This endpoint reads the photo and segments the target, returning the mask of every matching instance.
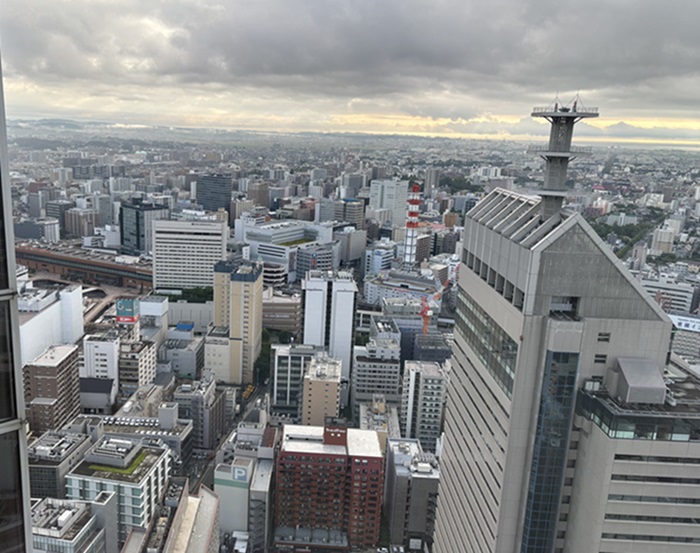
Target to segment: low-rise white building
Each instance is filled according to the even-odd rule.
[[[31,550],[35,553],[85,553],[89,552],[118,553],[117,517],[118,513],[117,497],[114,492],[101,492],[91,501],[75,501],[63,500],[47,497],[33,504],[31,512],[32,546]]]
[[[113,379],[118,385],[119,375],[119,363],[120,337],[118,331],[111,331],[101,334],[94,334],[86,335],[83,339],[83,362],[80,368],[80,378],[94,378]]]

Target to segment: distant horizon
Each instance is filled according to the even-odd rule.
[[[310,130],[222,127],[191,125],[173,125],[150,123],[124,123],[116,120],[83,118],[34,116],[16,117],[8,116],[8,135],[12,136],[10,127],[24,123],[35,124],[64,122],[69,124],[102,126],[107,129],[112,128],[117,131],[179,130],[190,132],[245,133],[265,135],[337,135],[349,137],[386,137],[466,141],[541,143],[547,139],[547,135],[519,134],[457,134],[385,131],[337,130]],[[624,137],[580,135],[574,134],[574,143],[593,145],[600,147],[621,147],[635,149],[675,149],[692,152],[700,150],[700,140],[662,138],[658,139],[632,136]],[[577,131],[586,124],[577,125]],[[78,133],[83,129],[71,130]],[[184,137],[175,141],[185,141]],[[544,131],[549,127],[542,125]],[[71,132],[70,128],[63,132]]]

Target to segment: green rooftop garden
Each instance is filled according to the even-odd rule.
[[[299,239],[290,241],[278,244],[287,247],[304,244],[306,243],[313,242],[313,240],[308,238],[301,238]]]
[[[129,476],[133,474],[138,467],[149,454],[149,450],[142,450],[136,457],[129,467],[121,468],[111,466],[97,465],[94,464],[89,466],[89,470],[99,471],[103,471],[111,473]]]

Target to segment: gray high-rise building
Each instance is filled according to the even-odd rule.
[[[33,218],[37,218],[41,217],[41,212],[44,207],[46,200],[42,190],[37,191],[39,192],[29,193],[27,196],[28,211],[28,215]]]
[[[347,385],[350,379],[353,349],[353,321],[357,291],[357,287],[352,273],[346,271],[328,272],[313,270],[308,272],[302,283],[304,302],[304,344],[308,344],[327,347],[329,355],[342,361],[342,380],[343,385],[342,402],[343,406],[347,405],[348,395]]]
[[[396,226],[402,226],[406,223],[408,192],[408,181],[390,180],[372,180],[370,186],[370,192],[369,207],[375,210],[389,209],[389,220]]]
[[[341,185],[344,194],[343,198],[355,198],[364,185],[366,180],[366,176],[362,174],[342,174]]]
[[[197,177],[197,184],[196,188],[197,201],[205,210],[215,212],[221,209],[230,210],[231,194],[233,189],[232,178],[231,174],[208,174]]]
[[[65,498],[66,492],[66,476],[74,466],[80,462],[92,444],[89,437],[85,434],[81,434],[64,431],[56,431],[52,430],[42,435],[30,445],[28,455],[31,496],[35,498],[51,497],[56,498]]]
[[[382,394],[387,403],[398,405],[401,401],[401,352],[400,348],[401,334],[396,324],[391,318],[376,315],[371,317],[370,326],[369,340],[365,346],[353,346],[353,366],[351,382],[352,403],[354,417],[360,413],[360,404],[372,401],[375,394]]]
[[[296,264],[297,274],[301,275],[305,275],[312,270],[332,271],[339,269],[341,258],[341,245],[339,241],[335,241],[322,244],[313,242],[303,246],[298,249],[296,259]]]
[[[228,236],[228,225],[220,221],[180,221],[158,220],[153,222],[153,288],[180,288],[207,287],[213,285],[215,264],[226,257],[226,244]]]
[[[414,341],[414,360],[419,361],[430,361],[439,363],[443,363],[451,357],[452,353],[452,349],[445,335],[440,332],[432,332],[434,333],[416,334]]]
[[[440,176],[439,169],[435,168],[426,169],[424,184],[424,196],[429,199],[432,195],[432,192],[438,188],[439,184],[439,180]]]
[[[276,344],[271,347],[274,358],[271,363],[272,367],[272,411],[277,415],[286,416],[293,420],[298,420],[301,405],[303,379],[307,366],[314,357],[325,354],[326,350],[324,346],[320,346],[301,344],[286,345]]]
[[[180,418],[193,420],[193,447],[200,449],[214,449],[223,433],[225,422],[225,395],[222,390],[217,390],[214,378],[191,382],[191,384],[183,384],[176,389],[173,395],[173,402],[178,405]]]
[[[0,316],[2,331],[2,362],[0,366],[0,466],[2,470],[0,477],[0,496],[3,500],[0,518],[0,533],[3,551],[9,553],[23,553],[31,550],[31,535],[30,494],[27,461],[27,445],[22,380],[19,358],[19,327],[18,322],[16,268],[14,247],[7,246],[14,244],[11,194],[10,193],[5,116],[1,72],[0,73],[0,195],[2,219],[2,239],[0,243]]]
[[[75,203],[69,200],[55,200],[46,202],[45,209],[46,217],[58,219],[61,236],[66,235],[66,214],[71,208],[75,207]]]
[[[443,417],[447,384],[447,372],[438,362],[406,361],[403,374],[400,420],[402,437],[419,439],[422,447],[425,451],[435,452],[442,431]]]
[[[114,211],[113,200],[111,196],[107,194],[96,194],[93,199],[96,208],[98,212],[99,221],[101,226],[110,225],[114,223]]]
[[[585,151],[570,147],[574,124],[582,118],[596,116],[597,110],[574,105],[556,105],[532,111],[552,123],[549,145],[536,150],[546,161],[544,189],[539,199],[496,188],[467,214],[459,280],[454,351],[448,396],[434,552],[439,553],[465,552],[578,553],[631,550],[636,552],[685,551],[700,539],[697,525],[684,515],[696,494],[699,414],[684,398],[696,395],[700,389],[697,379],[666,364],[672,323],[579,214],[562,209],[568,160]]]
[[[122,203],[119,215],[119,220],[121,235],[121,252],[128,255],[138,255],[153,251],[153,221],[157,220],[168,219],[170,211],[168,206],[143,202],[135,198],[131,203]]]
[[[365,206],[363,201],[352,198],[346,198],[341,200],[337,200],[333,202],[334,211],[333,216],[336,221],[342,221],[350,223],[356,226],[357,229],[363,229],[365,225]]]
[[[248,198],[254,202],[258,206],[264,207],[269,209],[270,203],[269,190],[270,186],[267,181],[254,181],[249,184],[248,189]]]
[[[385,486],[383,504],[384,513],[389,529],[391,543],[405,546],[411,551],[423,550],[432,544],[435,520],[440,474],[437,461],[432,453],[424,453],[418,440],[389,438],[387,442],[386,455]]]

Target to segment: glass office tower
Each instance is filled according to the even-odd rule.
[[[8,553],[31,551],[30,543],[31,527],[29,512],[29,488],[27,459],[26,426],[24,422],[24,407],[22,394],[21,369],[18,356],[18,320],[13,227],[9,177],[4,102],[0,74],[0,167],[2,234],[0,241],[0,529],[0,543],[3,552]]]

